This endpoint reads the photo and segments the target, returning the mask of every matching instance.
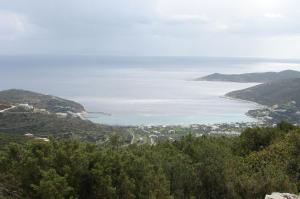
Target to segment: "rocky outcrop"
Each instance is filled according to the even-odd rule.
[[[296,194],[282,193],[273,193],[270,195],[266,195],[265,199],[300,199],[300,196],[294,195]]]

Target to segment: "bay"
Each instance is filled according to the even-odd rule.
[[[277,71],[288,69],[299,69],[299,62],[292,60],[277,60],[246,58],[217,58],[173,57],[110,57],[88,56],[23,56],[19,57],[3,56],[0,59],[0,90],[13,88],[24,89],[58,96],[76,101],[84,105],[89,113],[86,117],[95,122],[106,124],[121,125],[176,125],[242,122],[251,122],[256,121],[244,114],[249,110],[258,108],[258,104],[242,101],[229,99],[222,97],[228,92],[243,89],[256,84],[240,83],[196,81],[192,79],[216,72],[223,73],[235,73]]]

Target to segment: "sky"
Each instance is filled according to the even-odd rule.
[[[139,56],[211,56],[234,57],[259,57],[282,58],[300,58],[300,0],[294,0],[41,0],[0,0],[0,55],[39,54],[68,54]]]

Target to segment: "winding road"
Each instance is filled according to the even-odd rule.
[[[2,113],[9,110],[13,109],[17,106],[12,106],[9,108],[5,108],[7,109],[0,110],[0,113]]]

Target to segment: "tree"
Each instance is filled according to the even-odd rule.
[[[122,142],[121,141],[121,136],[115,133],[111,134],[109,138],[109,142],[113,149],[118,149]]]
[[[32,185],[33,189],[36,191],[36,195],[38,198],[49,199],[58,199],[71,198],[73,189],[69,186],[65,178],[66,177],[59,176],[54,169],[50,169],[50,170],[42,172],[42,178],[39,184],[37,185]]]

